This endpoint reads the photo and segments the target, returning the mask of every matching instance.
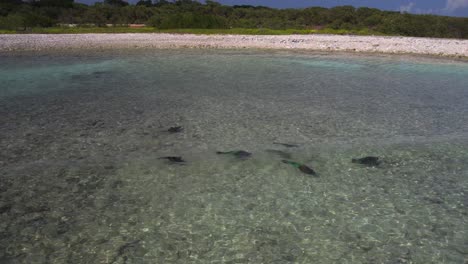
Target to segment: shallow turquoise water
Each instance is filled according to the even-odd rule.
[[[82,54],[0,55],[0,263],[466,263],[468,257],[468,63],[426,58],[253,51],[154,50],[133,52],[121,51]],[[317,172],[318,177],[312,177],[280,161],[284,158],[306,164]],[[377,155],[383,163],[373,168],[351,163],[351,159]],[[246,150],[253,154],[247,160],[215,153],[230,150]],[[181,166],[157,158],[170,155],[182,156],[187,162]],[[184,131],[174,134],[165,131],[171,126],[182,126]],[[299,147],[289,148],[274,142],[295,144]]]

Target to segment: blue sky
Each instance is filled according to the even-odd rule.
[[[261,5],[279,8],[298,8],[312,6],[317,6],[330,7],[340,5],[352,5],[358,7],[364,6],[396,11],[406,11],[412,13],[424,13],[444,15],[468,17],[468,0],[219,0],[218,2],[225,4],[232,5],[246,4],[253,5]],[[74,1],[90,4],[96,2],[96,0],[76,0]],[[129,0],[130,3],[135,3],[139,0]]]

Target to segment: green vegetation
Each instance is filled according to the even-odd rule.
[[[299,34],[303,35],[310,34],[334,34],[343,35],[347,34],[358,35],[384,35],[380,33],[367,30],[359,30],[327,29],[313,30],[303,29],[247,29],[243,28],[221,29],[185,28],[187,29],[159,29],[152,27],[135,28],[123,27],[55,27],[41,28],[37,27],[35,28],[31,28],[26,31],[8,30],[0,30],[0,34],[19,34],[24,33],[47,34],[72,34],[95,33],[165,33],[188,34],[204,34],[208,35],[213,34],[226,34],[249,35],[284,35]]]
[[[276,9],[259,6],[225,6],[213,1],[208,1],[204,4],[190,0],[167,1],[163,0],[141,0],[135,5],[130,5],[124,0],[105,0],[90,6],[76,3],[72,0],[0,0],[0,33],[122,33],[145,32],[162,32],[208,34],[308,34],[317,33],[322,34],[395,35],[429,37],[462,38],[468,39],[468,18],[450,17],[427,15],[399,14],[399,12],[383,11],[371,8],[355,8],[351,6],[344,6],[329,8],[314,7],[302,9]],[[129,28],[127,24],[147,24],[145,28]]]

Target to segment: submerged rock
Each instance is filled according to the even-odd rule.
[[[183,131],[183,127],[179,126],[175,126],[177,127],[170,127],[167,131],[171,133],[178,133]]]
[[[218,151],[215,153],[220,154],[226,154],[234,156],[237,158],[245,159],[246,158],[250,157],[252,154],[246,151],[240,150],[236,150],[238,151],[234,151],[222,152]]]
[[[161,157],[158,159],[166,159],[171,162],[178,163],[182,163],[186,161],[181,158],[183,157],[177,156],[167,156],[165,157]]]
[[[314,176],[318,176],[316,172],[311,168],[303,164],[298,163],[293,161],[286,160],[282,160],[283,163],[289,164],[297,168],[302,172],[306,174],[312,175]]]
[[[355,163],[364,165],[372,167],[379,166],[377,165],[381,164],[381,161],[379,157],[371,156],[367,156],[365,157],[356,159],[352,159],[352,163]]]

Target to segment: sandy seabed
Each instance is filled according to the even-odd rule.
[[[125,35],[45,35],[5,36],[0,45],[15,44],[19,51],[5,51],[0,60],[0,264],[112,263],[116,264],[191,263],[315,263],[468,263],[468,89],[468,64],[439,59],[421,61],[419,56],[341,54],[329,52],[297,52],[293,49],[270,52],[272,50],[170,49],[187,45],[189,39],[212,39],[199,47],[218,38],[242,39],[243,36]],[[376,167],[362,166],[351,161],[368,155],[381,157],[383,163]],[[301,162],[314,169],[319,177],[310,177],[281,159]],[[253,155],[243,160],[215,152],[245,149]],[[184,157],[185,165],[174,164],[158,158],[173,155]],[[290,35],[271,39],[290,39],[289,45],[303,45]],[[174,134],[167,131],[171,126],[183,126],[183,131]],[[256,36],[244,36],[254,45]],[[298,145],[290,148],[276,142]]]
[[[269,49],[292,49],[322,51],[343,51],[396,54],[416,54],[468,58],[468,40],[402,37],[322,35],[289,35],[283,36],[261,35],[210,35],[176,34],[142,33],[128,34],[54,34],[0,35],[0,52],[17,51],[36,51],[59,50],[124,48],[209,48],[232,49],[246,48]]]

